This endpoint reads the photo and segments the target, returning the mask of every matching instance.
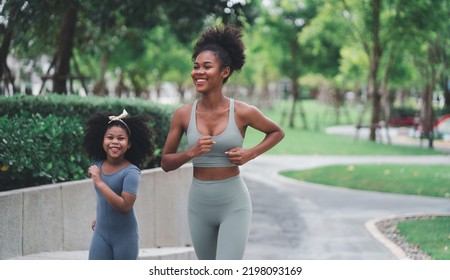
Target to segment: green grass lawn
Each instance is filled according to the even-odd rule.
[[[325,132],[304,130],[299,128],[295,129],[284,128],[286,134],[281,143],[267,152],[267,154],[289,155],[436,155],[445,153],[433,150],[417,147],[411,147],[378,143],[362,139],[356,140],[353,137],[330,135],[323,133]],[[246,147],[250,147],[260,142],[264,136],[261,133],[250,128],[248,129],[244,145]]]
[[[323,105],[311,100],[306,100],[304,106],[308,129],[303,129],[300,115],[295,118],[296,127],[290,129],[287,124],[287,119],[282,122],[282,112],[287,106],[284,102],[276,104],[271,110],[262,110],[267,116],[282,126],[286,135],[282,142],[267,152],[269,154],[312,155],[436,155],[445,153],[418,147],[410,147],[395,145],[389,145],[381,143],[369,141],[366,139],[356,139],[353,137],[333,135],[328,135],[323,132],[326,127],[337,125],[335,117],[329,113],[327,118],[325,113],[331,109],[327,106]],[[245,138],[244,147],[250,147],[258,143],[262,140],[264,135],[249,127]],[[357,119],[358,110],[352,110],[349,118],[343,118],[341,124],[355,124],[348,121]],[[319,125],[315,124],[319,121]]]
[[[413,244],[418,244],[422,250],[436,260],[450,260],[450,218],[444,217],[434,217],[436,218],[406,220],[400,221],[397,226],[401,234],[404,235],[408,243]]]
[[[336,165],[304,170],[297,170],[285,171],[281,173],[282,175],[299,180],[333,186],[337,186],[355,189],[384,192],[417,195],[440,197],[450,197],[450,186],[449,182],[450,178],[449,167],[440,165],[410,165],[388,164],[363,164],[359,165]]]
[[[342,119],[342,123],[337,123],[329,108],[312,101],[308,101],[303,104],[307,119],[311,123],[307,124],[309,129],[302,128],[300,117],[296,118],[297,128],[290,128],[282,122],[282,112],[286,107],[287,103],[279,103],[270,110],[263,110],[268,117],[281,124],[286,134],[285,139],[278,145],[269,151],[268,154],[287,155],[350,155],[355,156],[362,155],[444,155],[445,153],[419,147],[409,147],[377,143],[362,139],[356,140],[352,137],[331,135],[324,134],[325,127],[340,124],[354,124],[358,116],[358,110],[347,110],[349,116]],[[449,173],[447,166],[377,164],[379,165],[359,165],[329,166],[300,171],[296,170],[284,172],[283,175],[301,180],[335,186],[364,190],[439,197],[450,197]],[[450,239],[450,218],[443,217],[434,219],[416,219],[399,222],[398,227],[401,233],[409,242],[416,244],[435,259],[450,259],[448,250]],[[244,147],[249,147],[256,144],[262,140],[263,135],[252,129],[248,129]]]

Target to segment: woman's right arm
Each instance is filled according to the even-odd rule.
[[[177,152],[179,147],[180,142],[186,128],[185,124],[183,122],[183,118],[185,117],[186,113],[187,106],[184,106],[176,110],[172,118],[169,130],[163,150],[162,154],[161,163],[161,168],[166,172],[174,170],[178,168],[187,162],[192,159],[192,157],[188,150],[180,152]]]
[[[196,141],[198,142],[184,151],[178,152],[180,142],[183,135],[187,129],[190,112],[190,108],[188,105],[176,110],[172,119],[162,154],[161,164],[161,168],[166,172],[174,170],[182,166],[193,158],[201,155],[210,151],[214,142],[211,136],[204,136]]]

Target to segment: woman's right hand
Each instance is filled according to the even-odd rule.
[[[91,223],[91,229],[94,230],[96,225],[96,220],[93,220]]]
[[[197,143],[191,149],[192,157],[197,157],[209,152],[212,148],[212,147],[216,142],[212,140],[212,136],[211,136],[207,135],[209,136],[204,136],[198,139]]]

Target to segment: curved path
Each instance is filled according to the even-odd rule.
[[[405,214],[450,214],[450,200],[446,198],[438,198],[371,192],[332,187],[297,181],[278,175],[279,171],[289,169],[303,169],[335,164],[382,163],[415,164],[443,164],[450,165],[450,156],[308,156],[262,156],[242,166],[241,171],[251,193],[254,210],[251,231],[244,259],[263,259],[350,260],[389,260],[401,258],[401,253],[393,251],[388,241],[377,238],[377,232],[370,222],[376,219]]]

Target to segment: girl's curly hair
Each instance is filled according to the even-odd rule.
[[[196,43],[193,50],[192,61],[194,61],[199,54],[204,51],[211,51],[218,57],[221,62],[222,69],[229,67],[230,69],[230,75],[224,79],[223,83],[225,83],[234,71],[240,71],[243,66],[244,66],[246,57],[244,51],[245,51],[245,47],[242,41],[242,33],[241,28],[230,25],[224,25],[213,27],[206,30],[200,37]]]
[[[97,113],[87,121],[84,138],[82,144],[89,157],[93,160],[106,160],[106,153],[103,148],[103,142],[104,136],[108,128],[115,126],[121,127],[127,132],[131,146],[127,151],[124,157],[133,164],[141,168],[143,168],[146,162],[152,158],[155,150],[154,140],[154,136],[152,131],[147,124],[149,119],[149,116],[138,116],[125,118],[121,120],[126,123],[126,125],[120,121],[114,121],[110,122],[109,117],[112,114]]]

